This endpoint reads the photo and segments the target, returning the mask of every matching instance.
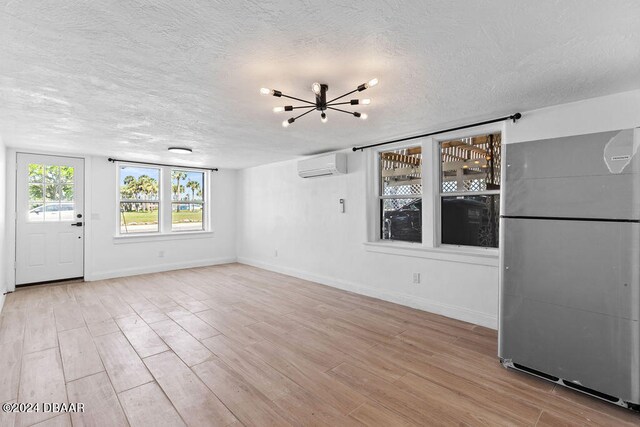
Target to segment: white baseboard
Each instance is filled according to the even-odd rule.
[[[279,266],[248,258],[238,257],[237,262],[315,282],[336,288],[418,309],[432,313],[468,322],[493,329],[497,329],[497,316],[462,307],[450,305],[424,298],[397,292],[385,291],[358,283],[345,281],[292,268]]]
[[[238,260],[234,257],[225,257],[227,258],[204,259],[185,262],[167,263],[148,266],[142,266],[131,268],[93,273],[84,277],[85,281],[94,281],[120,277],[138,275],[190,268],[201,267],[223,264],[234,263]]]

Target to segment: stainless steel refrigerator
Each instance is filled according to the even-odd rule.
[[[499,339],[499,355],[503,365],[533,374],[625,407],[640,409],[640,155],[640,129],[636,128],[506,145],[501,225],[501,261]]]

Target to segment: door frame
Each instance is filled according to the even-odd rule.
[[[62,157],[70,157],[84,160],[84,227],[83,258],[84,280],[90,282],[92,275],[91,267],[92,253],[91,247],[92,225],[90,220],[92,206],[90,177],[92,170],[92,156],[82,154],[78,155],[73,154],[39,150],[30,150],[11,148],[7,147],[7,163],[6,222],[7,226],[6,241],[6,250],[7,292],[15,292],[16,284],[16,257],[17,229],[16,225],[17,215],[17,170],[18,154],[29,154]]]

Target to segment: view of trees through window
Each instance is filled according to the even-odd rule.
[[[28,168],[29,192],[29,201],[28,220],[32,222],[51,221],[70,221],[74,219],[74,168],[70,166],[64,166],[36,164],[29,164]]]
[[[125,166],[121,166],[119,180],[120,188],[120,234],[157,232],[161,231],[160,223],[160,208],[164,202],[167,209],[169,205],[161,200],[161,194],[163,194],[161,172],[160,168]],[[203,197],[205,188],[204,173],[195,171],[171,169],[171,231],[188,231],[203,230],[205,197]]]
[[[120,168],[120,232],[124,234],[126,233],[147,232],[155,232],[159,231],[159,192],[160,170],[155,168],[146,168],[125,166]]]
[[[204,173],[191,171],[177,170],[172,170],[172,231],[184,231],[203,230],[204,195]]]

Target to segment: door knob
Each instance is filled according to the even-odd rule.
[[[75,222],[77,223],[72,223],[71,226],[75,226],[82,227],[83,225],[83,223],[81,222]]]

